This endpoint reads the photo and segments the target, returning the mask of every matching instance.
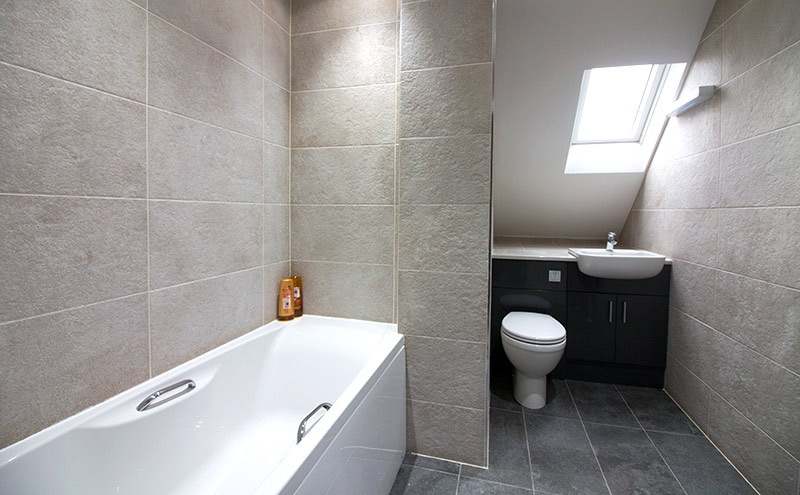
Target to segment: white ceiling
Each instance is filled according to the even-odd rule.
[[[715,0],[497,0],[494,109],[493,165],[494,235],[557,237],[602,238],[608,231],[622,228],[642,181],[644,173],[590,174],[564,174],[583,71],[589,68],[640,64],[689,62],[693,56]]]

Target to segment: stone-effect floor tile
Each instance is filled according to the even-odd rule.
[[[581,417],[582,421],[594,423],[633,427],[639,428],[638,423],[618,392],[614,385],[569,380],[567,383]]]
[[[703,436],[700,430],[694,425],[669,396],[663,390],[616,385],[617,389],[645,430],[652,431],[687,434]]]
[[[400,469],[391,490],[390,495],[455,495],[457,489],[458,479],[457,475],[421,468],[417,468],[403,465]]]
[[[683,490],[643,430],[595,424],[586,424],[586,428],[594,450],[612,494],[646,493],[651,494],[683,494]]]
[[[454,474],[458,474],[460,469],[460,464],[446,460],[418,455],[413,453],[407,452],[402,461],[403,465],[428,469]]]
[[[528,489],[532,488],[528,455],[528,450],[522,413],[493,409],[490,412],[489,447],[490,445],[488,470],[466,465],[462,466],[462,476],[492,481],[522,487]]]
[[[570,419],[579,419],[578,411],[568,389],[565,380],[548,380],[547,387],[547,401],[545,406],[540,409],[531,409],[525,408],[525,413],[529,414],[549,416]]]
[[[522,411],[522,406],[515,401],[513,394],[513,390],[510,378],[506,379],[504,376],[503,379],[497,378],[493,378],[490,384],[490,407],[493,408],[518,412]]]
[[[542,416],[526,415],[527,436],[530,449],[534,488],[538,494],[540,490],[550,493],[590,494],[607,494],[608,490],[586,434],[580,421]]]
[[[722,455],[705,437],[649,432],[650,437],[665,460],[688,494],[715,494],[722,493],[730,495],[741,494],[754,494],[755,492]]]
[[[513,486],[500,484],[486,481],[469,478],[460,478],[458,488],[458,495],[533,495],[533,491]]]

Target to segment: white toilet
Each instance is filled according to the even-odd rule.
[[[563,354],[566,344],[566,330],[559,322],[549,315],[529,312],[511,312],[502,319],[501,330],[502,345],[508,358],[516,370],[513,381],[513,388],[516,401],[528,408],[537,409],[544,407],[546,402],[546,377],[558,364]]]

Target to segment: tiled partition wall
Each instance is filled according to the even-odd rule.
[[[317,314],[397,322],[406,337],[408,373],[408,448],[415,452],[477,464],[486,463],[486,371],[492,63],[492,2],[488,0],[430,0],[400,4],[397,0],[293,0],[292,5],[292,263],[294,272],[304,277],[307,311]]]
[[[703,84],[718,85],[717,94],[711,100],[670,122],[625,229],[626,240],[641,248],[662,252],[674,258],[666,389],[744,475],[763,494],[800,494],[800,263],[797,258],[800,241],[800,14],[800,3],[795,0],[718,0],[684,86],[684,92]]]
[[[289,270],[289,0],[228,1],[206,0],[54,0],[3,2],[0,13],[0,382],[0,448],[275,318],[276,281]]]

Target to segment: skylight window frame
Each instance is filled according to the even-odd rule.
[[[591,75],[592,68],[585,71],[582,79],[577,111],[572,134],[571,145],[583,145],[617,143],[640,143],[651,119],[655,103],[662,88],[667,70],[667,64],[642,64],[646,65],[652,65],[646,86],[639,104],[635,121],[636,131],[632,137],[598,140],[578,140],[578,134]]]

